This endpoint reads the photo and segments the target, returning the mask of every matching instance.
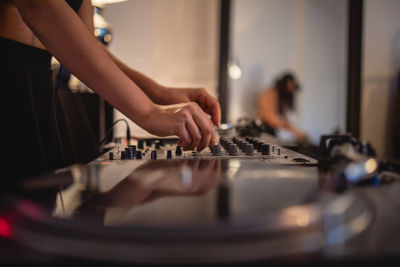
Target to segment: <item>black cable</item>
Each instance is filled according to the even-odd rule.
[[[127,120],[123,118],[122,118],[113,122],[113,123],[110,127],[110,128],[107,133],[106,133],[104,138],[99,142],[98,146],[101,146],[103,142],[107,139],[111,132],[112,132],[113,128],[118,122],[123,121],[125,122],[127,128],[126,131],[126,136],[128,143],[131,136],[130,134],[130,130],[129,125]]]

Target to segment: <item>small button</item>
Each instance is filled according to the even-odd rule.
[[[282,149],[278,148],[277,153],[279,155],[281,155],[281,150]]]
[[[109,152],[109,160],[113,160],[114,158],[114,156],[113,152]]]
[[[136,159],[142,159],[142,151],[138,150],[136,153]]]

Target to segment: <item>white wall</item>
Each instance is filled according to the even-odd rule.
[[[295,123],[305,130],[313,142],[318,142],[321,134],[330,133],[337,128],[344,130],[345,122],[345,102],[347,23],[346,19],[347,9],[347,0],[234,0],[232,18],[232,41],[231,58],[236,60],[242,69],[243,75],[241,79],[230,82],[231,94],[230,101],[229,121],[234,122],[241,116],[256,117],[257,99],[262,90],[266,89],[283,70],[292,70],[297,74],[302,87],[302,92],[298,95],[297,104],[298,109]]]
[[[391,83],[394,77],[395,72],[400,70],[400,1],[396,0],[383,0],[379,1],[371,0],[364,1],[364,21],[363,44],[362,100],[361,125],[361,137],[365,140],[370,141],[377,152],[379,157],[384,157],[387,152],[386,141],[388,108],[390,93]]]
[[[126,2],[105,6],[104,16],[111,25],[113,32],[113,39],[110,46],[110,50],[130,66],[144,73],[164,85],[183,87],[187,86],[204,87],[212,94],[216,96],[218,56],[219,12],[219,1],[215,0],[131,0]],[[132,135],[140,135],[145,133],[131,122]],[[115,136],[124,136],[125,125],[121,124],[114,133]],[[122,116],[118,111],[115,117],[116,119]]]

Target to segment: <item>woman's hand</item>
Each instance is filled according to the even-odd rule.
[[[296,141],[301,142],[308,142],[308,138],[306,133],[302,131],[296,129],[293,133],[295,138],[296,138]]]
[[[220,126],[221,114],[221,110],[220,105],[216,99],[212,96],[203,88],[179,88],[165,87],[161,87],[158,91],[159,94],[157,103],[158,102],[162,104],[170,105],[179,103],[194,102],[198,104],[204,112],[211,116],[212,123],[216,126]]]
[[[205,147],[213,145],[217,143],[217,140],[213,124],[208,116],[197,103],[193,102],[167,106],[155,106],[147,117],[143,122],[141,126],[151,133],[160,136],[178,135],[181,139],[177,144],[180,145],[186,150],[197,148],[197,151],[202,151]]]

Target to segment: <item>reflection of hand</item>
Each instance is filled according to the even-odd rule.
[[[201,108],[206,113],[211,116],[211,119],[215,126],[219,126],[221,118],[221,111],[220,106],[217,100],[212,96],[203,88],[164,88],[166,93],[162,93],[165,97],[163,102],[167,104],[174,104],[188,102],[196,102]]]
[[[130,180],[136,181],[136,186],[148,190],[148,189],[159,192],[191,194],[194,193],[203,193],[218,185],[221,176],[220,161],[218,160],[200,160],[169,160],[149,161],[141,166],[128,176]]]
[[[204,194],[213,188],[217,187],[221,178],[221,170],[220,161],[216,160],[159,160],[155,161],[149,161],[142,165],[134,171],[125,179],[104,195],[103,200],[107,206],[130,207],[146,202],[151,201],[166,195],[193,195]],[[190,179],[187,175],[189,171]]]
[[[154,134],[161,136],[176,135],[182,139],[177,143],[187,150],[196,148],[199,151],[203,150],[205,147],[214,145],[217,141],[213,125],[207,114],[201,109],[197,103],[193,102],[183,103],[179,105],[163,106],[156,106],[143,124],[143,128]]]

